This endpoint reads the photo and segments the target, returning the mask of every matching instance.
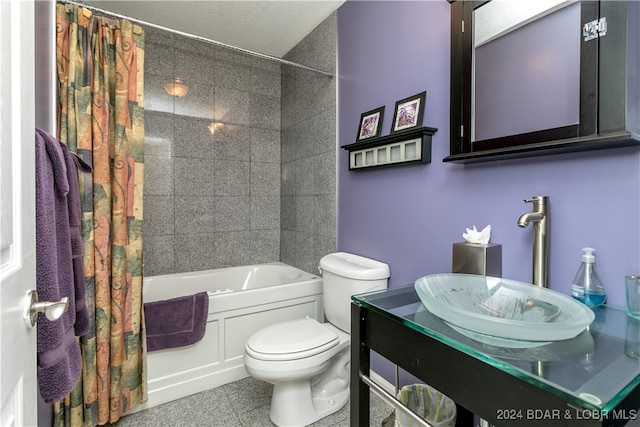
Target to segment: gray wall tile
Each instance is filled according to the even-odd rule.
[[[231,231],[227,232],[219,232],[215,233],[215,262],[218,267],[224,267],[250,264],[252,257],[251,253],[253,248],[252,235],[251,231]]]
[[[295,231],[311,234],[315,233],[316,215],[315,209],[316,207],[314,201],[316,196],[310,195],[304,195],[295,197],[296,212]]]
[[[336,138],[336,124],[335,107],[331,110],[326,110],[321,112],[314,116],[313,121],[312,130],[314,137],[314,142],[315,146],[311,149],[313,154],[332,153],[335,159],[336,148],[335,144],[327,144],[326,141],[334,141]],[[357,135],[353,135],[353,142],[357,141],[356,140]]]
[[[250,232],[250,238],[252,243],[251,254],[251,264],[255,264],[271,262],[275,259],[280,260],[280,233],[278,229],[273,229],[271,230],[255,230]]]
[[[252,128],[250,134],[251,162],[272,162],[280,164],[281,160],[280,135],[280,130],[258,129]]]
[[[273,73],[280,74],[282,66],[279,62],[277,62],[270,60],[257,57],[252,57],[250,64],[255,68],[268,72]]]
[[[190,234],[209,233],[214,230],[216,217],[215,200],[214,196],[185,196],[175,196],[175,212],[177,213],[175,217],[175,234]]]
[[[251,211],[246,207],[250,206],[250,200],[249,196],[218,196],[215,198],[216,210],[215,223],[214,227],[215,231],[242,231],[250,229],[250,221]]]
[[[252,56],[247,55],[243,53],[220,47],[215,50],[217,60],[237,64],[248,67],[253,66],[255,58]]]
[[[314,197],[313,205],[314,207],[314,212],[316,220],[314,226],[314,231],[318,236],[327,237],[335,237],[336,233],[336,194],[319,194]]]
[[[216,89],[224,88],[240,90],[246,90],[251,87],[251,77],[253,70],[244,65],[223,61],[218,61],[215,65],[216,80],[215,85]]]
[[[280,73],[268,73],[260,69],[253,69],[250,76],[251,88],[252,93],[258,94],[274,98],[280,99],[281,87],[281,77]]]
[[[159,42],[145,42],[145,73],[160,76],[169,80],[174,78],[175,73],[174,68],[174,60],[175,56],[173,36],[169,37],[164,37],[158,38],[157,35],[161,35],[163,32],[155,30],[154,34],[146,33],[146,39],[155,40]],[[163,34],[169,34],[165,32]]]
[[[174,196],[166,196],[144,195],[144,213],[143,232],[145,237],[147,236],[174,235]]]
[[[295,160],[295,153],[296,149],[295,145],[297,141],[297,137],[295,133],[295,129],[291,125],[290,127],[282,129],[281,134],[281,151],[280,155],[282,163],[287,163],[291,162]],[[285,115],[283,111],[283,119]]]
[[[253,94],[251,95],[250,110],[250,122],[252,127],[272,129],[278,130],[281,127],[280,122],[281,113],[280,106],[280,98],[273,98],[262,95]]]
[[[313,140],[315,137],[312,119],[305,118],[300,121],[291,127],[294,133],[294,140],[295,152],[294,156],[295,160],[301,160],[313,155]]]
[[[251,194],[258,196],[280,196],[280,180],[281,170],[280,165],[276,163],[260,162],[251,162]]]
[[[215,51],[213,45],[177,36],[175,46],[175,72],[176,76],[181,78],[189,85],[196,83],[205,83],[213,86],[215,81]]]
[[[214,88],[212,84],[197,82],[187,82],[189,89],[188,93],[183,97],[174,98],[174,111],[176,115],[209,119],[215,120],[214,93]]]
[[[145,155],[150,155],[170,157],[173,156],[174,133],[175,117],[172,113],[166,113],[147,110],[145,113]]]
[[[215,180],[216,176],[214,164],[215,160],[209,159],[185,158],[177,157],[174,159],[175,187],[175,194],[181,196],[213,196],[215,193]]]
[[[336,236],[337,234],[334,229],[334,234],[330,236],[315,236],[313,244],[313,254],[312,258],[319,261],[325,255],[336,251]],[[317,272],[317,268],[315,271]]]
[[[183,234],[175,235],[175,272],[185,272],[203,270],[217,268],[215,260],[215,256],[216,240],[213,233],[200,233],[196,234]]]
[[[288,264],[297,267],[297,260],[296,262],[297,251],[296,232],[292,230],[288,230],[282,229],[280,235],[281,233],[280,261]]]
[[[215,92],[215,120],[219,122],[233,124],[246,125],[250,125],[250,93],[247,91],[242,91],[234,89],[224,88],[218,88]]]
[[[175,120],[174,154],[176,157],[205,158],[215,158],[215,153],[214,136],[210,131],[209,126],[213,120],[176,115]]]
[[[144,195],[174,195],[174,162],[172,157],[156,156],[145,155],[144,159],[145,163],[144,190]]]
[[[251,214],[250,216],[251,230],[265,230],[263,229],[280,230],[281,201],[279,196],[264,197],[258,196],[251,196]]]
[[[176,272],[175,268],[174,235],[161,236],[145,235],[143,248],[144,266],[144,276],[152,276],[164,274],[170,274]]]
[[[164,113],[174,114],[175,106],[175,98],[168,95],[161,85],[171,79],[159,75],[147,74],[145,70],[144,88],[145,92],[144,96],[145,108],[146,111],[166,112]]]
[[[316,255],[313,250],[314,246],[314,236],[310,234],[301,232],[294,231],[283,234],[283,239],[286,235],[288,241],[292,243],[291,245],[287,244],[286,248],[281,246],[281,256],[283,257],[282,261],[286,263],[297,267],[305,271],[310,272],[317,271],[317,266],[319,262],[319,258],[316,259]]]
[[[296,227],[297,209],[296,204],[296,200],[295,196],[286,196],[284,194],[281,198],[281,217],[280,224],[281,230],[285,231],[294,231]],[[287,240],[283,238],[283,242]]]
[[[296,184],[297,188],[296,195],[311,195],[315,194],[315,185],[316,177],[313,173],[316,169],[315,165],[317,161],[316,157],[305,157],[296,162],[297,167],[296,170]]]
[[[314,156],[315,161],[314,166],[314,194],[329,194],[335,195],[336,181],[336,174],[335,163],[336,155],[334,151],[328,152]]]
[[[215,160],[215,195],[222,196],[250,195],[250,161]]]
[[[266,262],[282,261],[315,273],[319,258],[335,249],[335,79],[153,29],[146,32],[145,102],[146,116],[145,155],[145,272],[146,276]],[[291,51],[288,59],[305,64],[315,63],[317,68],[335,68],[335,14]],[[174,98],[166,94],[161,83],[180,76],[190,88],[186,97]]]
[[[215,140],[215,157],[218,159],[247,161],[251,160],[251,137],[252,129],[246,126],[229,124],[220,124],[216,129],[214,134]]]
[[[281,260],[309,272],[315,272],[320,258],[336,249],[335,234],[335,175],[336,129],[335,78],[330,78],[290,67],[283,67],[281,91],[282,114],[281,147],[282,170],[281,179]],[[302,42],[286,55],[286,59],[329,71],[335,70],[336,13],[335,12],[306,37]]]
[[[281,164],[281,194],[283,197],[288,196],[292,196],[296,194],[296,166],[295,162],[290,162]]]
[[[145,36],[145,47],[152,43],[162,45],[173,48],[174,46],[176,34],[167,31],[144,25],[143,28]],[[146,65],[148,60],[147,55],[145,55],[145,73],[147,73]]]

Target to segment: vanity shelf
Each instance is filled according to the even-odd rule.
[[[417,128],[391,134],[386,136],[373,138],[342,146],[342,148],[349,151],[349,170],[355,170],[389,166],[431,162],[431,138],[438,129],[429,127]]]
[[[575,138],[571,138],[506,147],[482,150],[467,153],[453,154],[443,159],[444,162],[464,164],[469,164],[500,160],[531,157],[597,150],[630,147],[640,148],[640,136],[628,132],[620,131],[600,135]]]
[[[589,328],[574,338],[532,348],[504,348],[474,340],[456,331],[425,308],[412,285],[352,296],[351,339],[351,426],[369,426],[369,383],[371,350],[443,393],[458,404],[458,418],[463,417],[471,427],[474,413],[496,426],[559,427],[602,427],[637,426],[640,416],[640,324],[627,316],[623,309],[608,306],[594,307],[595,320]]]

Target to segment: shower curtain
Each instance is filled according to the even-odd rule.
[[[92,316],[90,332],[80,338],[83,361],[82,378],[68,397],[54,404],[54,426],[93,426],[116,422],[124,412],[146,400],[145,363],[142,304],[142,212],[144,133],[143,86],[144,39],[141,28],[126,20],[109,19],[96,16],[87,9],[73,5],[57,4],[56,29],[56,48],[58,91],[58,138],[93,168],[93,173],[80,177],[83,244],[83,260],[87,305]]]

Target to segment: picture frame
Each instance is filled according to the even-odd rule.
[[[370,138],[379,137],[381,133],[383,119],[385,107],[383,106],[366,112],[361,115],[358,131],[357,141],[359,141]]]
[[[403,99],[396,102],[395,107],[391,133],[402,131],[407,129],[421,126],[423,121],[424,109],[426,98],[426,91],[414,95]]]

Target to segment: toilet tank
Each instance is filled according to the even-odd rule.
[[[351,296],[372,291],[386,289],[390,273],[389,266],[384,263],[357,255],[343,252],[328,254],[320,260],[319,267],[322,273],[323,281],[323,303],[326,320],[343,331],[350,333]]]

